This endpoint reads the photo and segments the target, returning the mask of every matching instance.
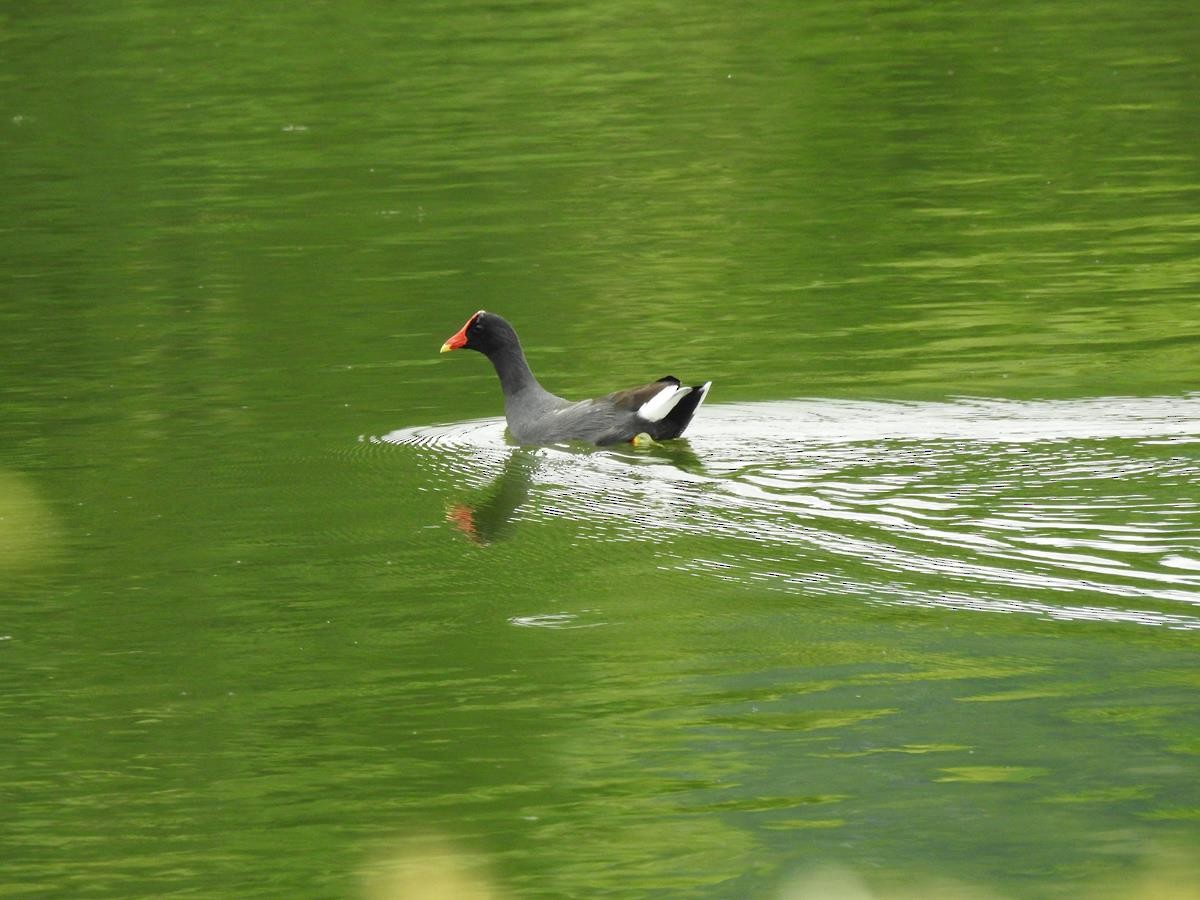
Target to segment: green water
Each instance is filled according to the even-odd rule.
[[[177,4],[9,4],[0,14],[0,611],[0,894],[15,896],[376,897],[467,896],[473,884],[505,897],[829,897],[810,882],[828,865],[880,892],[933,878],[1006,897],[1091,897],[1200,846],[1197,634],[1200,623],[1200,117],[1200,9],[1187,3],[930,4]],[[495,375],[475,354],[437,355],[439,344],[484,305],[514,321],[546,386],[574,399],[672,374],[715,383],[684,444],[645,450],[515,449],[505,444]]]

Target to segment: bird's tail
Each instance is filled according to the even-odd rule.
[[[711,380],[700,385],[692,386],[686,395],[681,398],[667,415],[656,423],[654,430],[650,432],[652,438],[656,440],[666,440],[678,437],[682,434],[689,424],[697,410],[705,398],[711,386]]]

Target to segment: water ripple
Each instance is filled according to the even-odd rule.
[[[488,486],[488,503],[456,506],[451,518],[476,543],[487,544],[520,507],[523,522],[566,520],[598,542],[652,541],[660,569],[790,593],[858,597],[866,602],[1200,629],[1200,617],[1188,611],[1200,605],[1200,468],[1193,444],[1200,439],[1200,396],[1190,396],[1022,402],[970,399],[941,403],[798,401],[708,406],[686,441],[647,450],[555,447],[521,451],[505,443],[502,419],[408,429],[365,441],[407,446],[448,490]]]

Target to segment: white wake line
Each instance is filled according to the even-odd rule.
[[[820,399],[707,404],[684,436],[696,447],[713,441],[846,443],[886,440],[919,441],[948,439],[1001,444],[1024,443],[1049,440],[1129,438],[1168,444],[1190,444],[1200,440],[1200,394],[1175,397],[1116,397],[1075,400],[1014,401],[965,398],[942,402],[903,402],[824,400]],[[484,448],[505,447],[503,418],[494,417],[449,424],[401,428],[369,441],[399,444],[445,444]]]
[[[962,592],[946,591],[923,592],[891,583],[862,585],[871,589],[865,598],[866,602],[883,606],[899,606],[1005,614],[1021,614],[1059,621],[1092,621],[1156,626],[1174,630],[1200,630],[1200,618],[1185,614],[1094,605],[1056,605],[1046,602],[984,596],[974,596]],[[806,591],[829,595],[843,593],[843,587],[838,579],[824,579],[812,574],[788,577],[778,572],[750,571],[735,573],[738,565],[716,560],[696,559],[668,567],[695,577],[715,577],[728,582],[745,584],[750,579],[761,589],[787,593],[790,586],[803,585]]]
[[[764,552],[789,553],[814,548],[842,558],[868,562],[880,571],[940,575],[958,580],[1008,587],[1170,602],[1194,606],[1200,605],[1197,576],[1188,572],[1157,573],[1081,564],[1062,566],[1054,573],[1021,570],[1001,563],[1036,563],[1021,549],[1001,542],[944,530],[915,528],[912,522],[893,517],[878,517],[874,524],[891,526],[892,532],[931,547],[953,547],[979,554],[974,560],[919,553],[873,537],[854,537],[819,527],[823,520],[861,521],[862,512],[837,510],[810,514],[806,523],[793,518],[780,521],[772,495],[759,496],[743,486],[724,492],[718,507],[725,515],[718,519],[711,504],[682,490],[671,491],[660,482],[643,482],[639,487],[656,486],[640,492],[638,525],[655,533],[687,533],[753,543]],[[582,504],[592,515],[618,522],[628,518],[629,496],[613,497],[606,477],[583,476],[570,485],[546,484],[546,496],[554,508],[569,509]],[[1071,571],[1129,579],[1121,584],[1072,575]],[[730,483],[717,481],[718,489],[728,488]],[[792,577],[788,572],[772,572],[786,579]],[[740,559],[730,567],[741,567]]]
[[[694,441],[730,437],[770,440],[812,440],[824,443],[848,443],[879,440],[923,441],[948,439],[1003,444],[1070,439],[1146,438],[1200,438],[1200,395],[1175,398],[1104,398],[1068,401],[1011,401],[970,399],[933,403],[803,400],[734,404],[715,404],[706,408],[705,416],[694,423],[687,436]]]

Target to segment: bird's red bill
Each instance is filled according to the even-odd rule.
[[[460,348],[466,345],[468,339],[466,333],[468,329],[478,314],[472,316],[462,327],[459,331],[443,343],[440,352],[446,352]]]

